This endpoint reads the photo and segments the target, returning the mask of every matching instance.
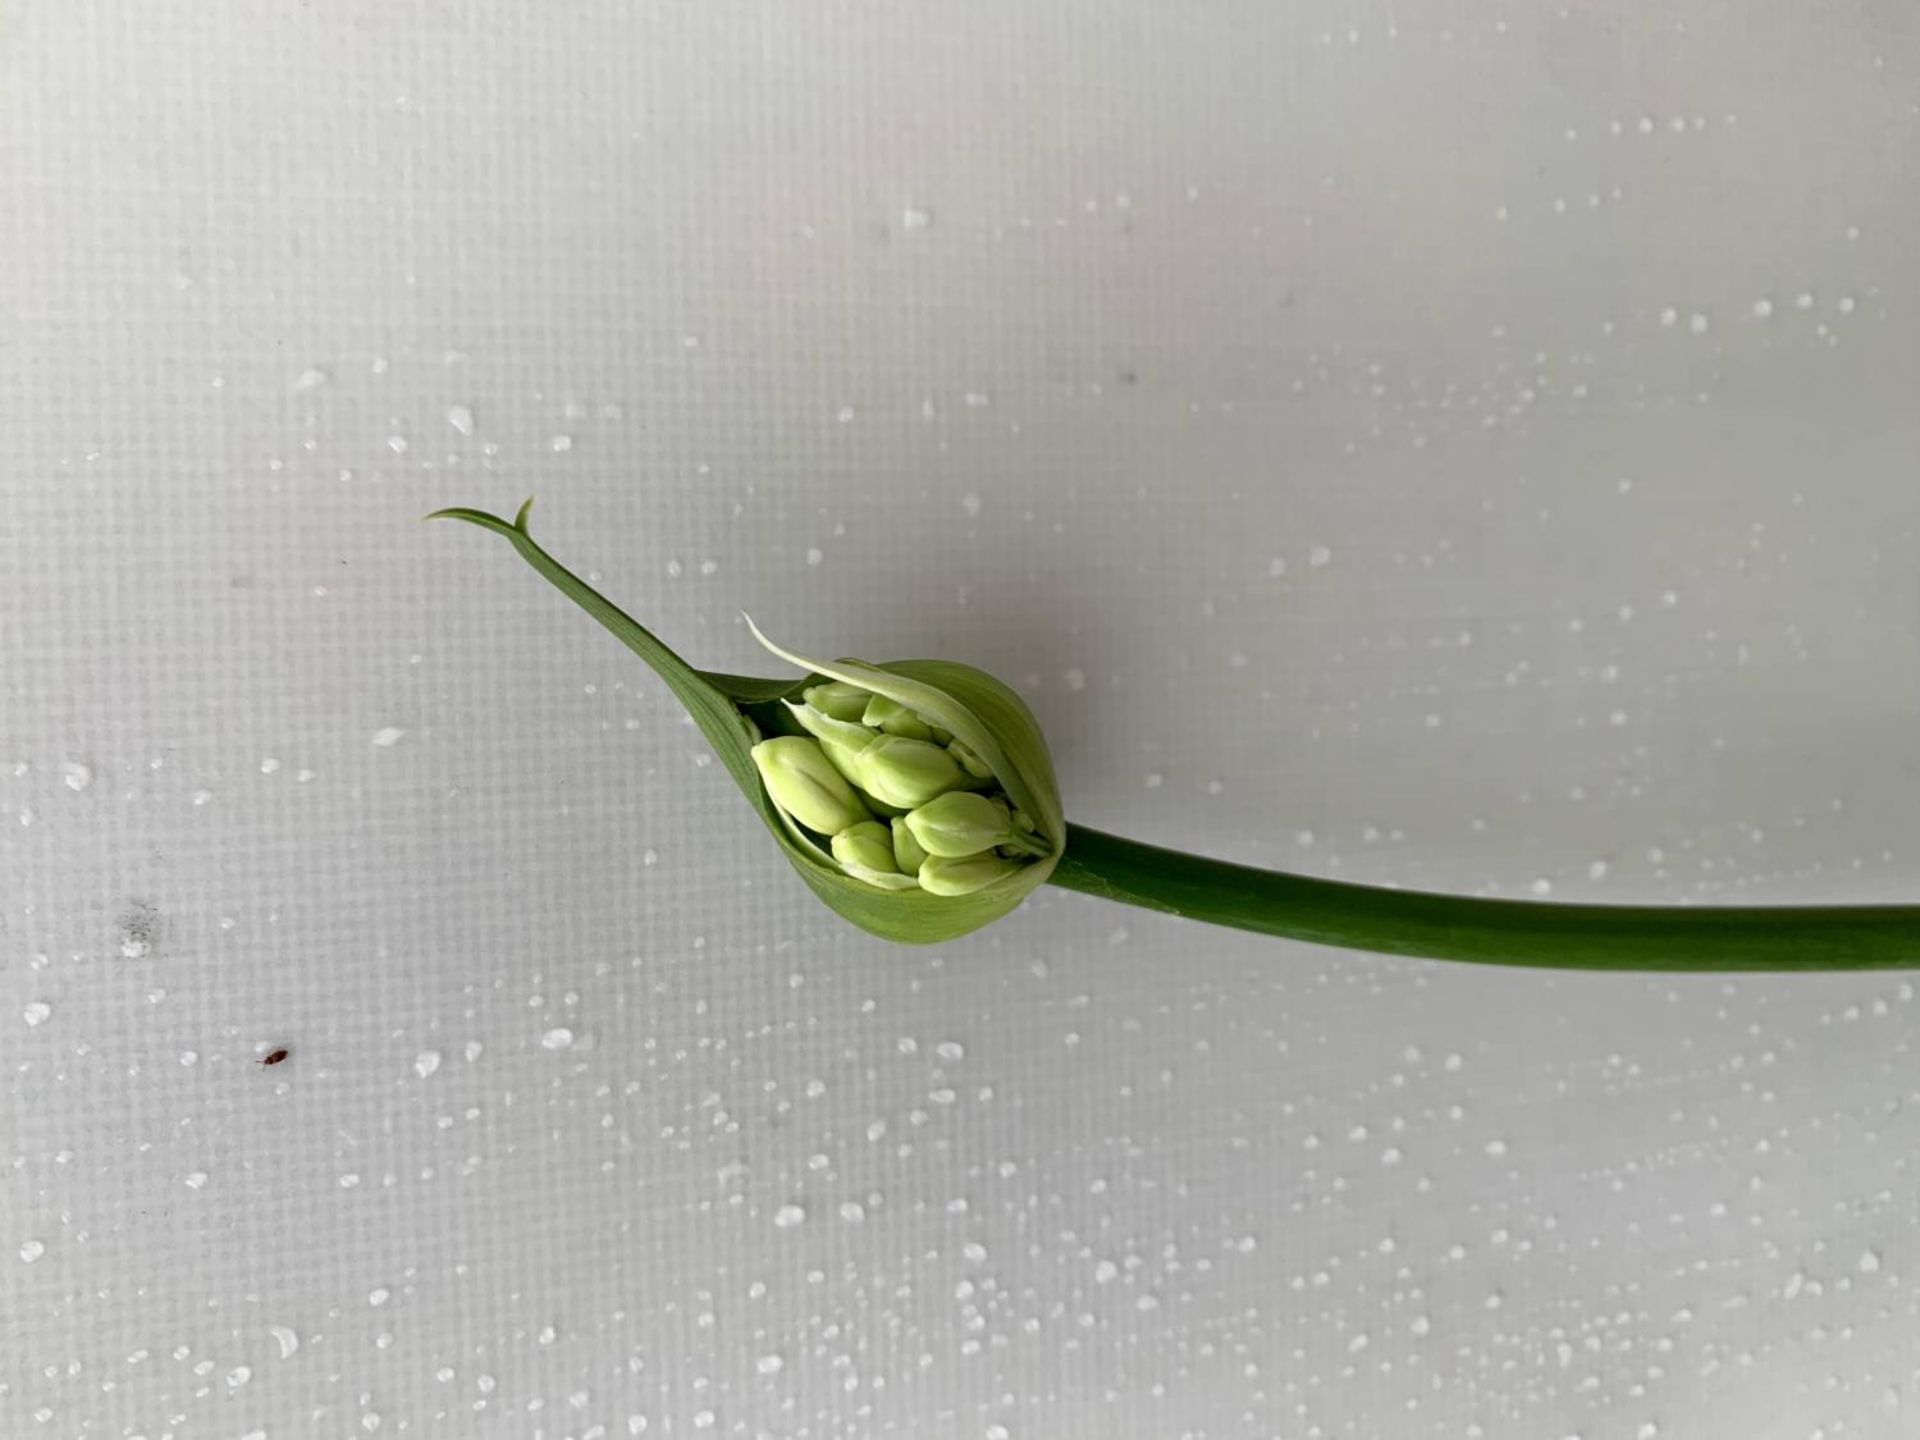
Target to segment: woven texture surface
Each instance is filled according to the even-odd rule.
[[[1719,981],[1506,974],[1318,950],[1184,925],[1050,890],[980,936],[932,950],[895,950],[841,926],[805,893],[656,681],[489,535],[416,521],[435,505],[535,506],[535,534],[701,666],[769,675],[740,612],[804,652],[969,660],[1021,689],[1047,727],[1071,818],[1142,839],[1349,879],[1560,900],[1910,900],[1920,893],[1917,30],[1902,6],[1380,5],[588,5],[25,1],[0,19],[0,1434],[10,1437],[1155,1437],[1897,1437],[1915,1432],[1915,1000],[1901,976]]]

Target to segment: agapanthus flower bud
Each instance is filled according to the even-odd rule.
[[[807,687],[802,693],[803,701],[817,711],[839,721],[859,723],[873,698],[871,693],[856,686],[840,682],[831,682],[826,684]]]
[[[775,803],[802,824],[825,835],[833,835],[872,818],[851,787],[815,741],[801,736],[782,736],[753,745],[750,755]]]
[[[954,858],[930,856],[920,868],[918,882],[922,889],[937,896],[948,897],[967,896],[1020,873],[1019,863],[990,853]]]
[[[970,777],[981,779],[991,778],[992,772],[990,766],[963,742],[956,739],[946,747],[951,755]]]
[[[931,800],[903,817],[903,824],[929,856],[957,858],[978,854],[1015,841],[1016,835],[1008,807],[976,792],[953,791]]]
[[[945,748],[921,740],[882,734],[855,756],[853,775],[860,789],[886,804],[911,808],[968,783],[968,778]]]
[[[891,818],[890,822],[893,851],[896,869],[903,874],[916,875],[927,857],[927,853],[919,844],[906,824],[905,816]]]
[[[892,735],[921,740],[932,740],[932,728],[905,707],[883,696],[873,695],[861,716],[862,723]]]

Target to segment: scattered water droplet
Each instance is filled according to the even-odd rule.
[[[90,766],[78,761],[70,760],[62,763],[60,768],[64,785],[75,793],[84,791],[93,783],[94,773]]]
[[[189,1173],[185,1178],[185,1183],[188,1188],[195,1190],[203,1189],[207,1184],[210,1178],[205,1171],[195,1171]]]
[[[757,1362],[757,1371],[764,1375],[770,1375],[777,1374],[785,1368],[785,1358],[776,1352],[760,1356]]]
[[[226,1376],[226,1383],[229,1389],[237,1390],[247,1384],[251,1378],[252,1373],[250,1367],[244,1366],[235,1366]]]
[[[862,1223],[866,1217],[865,1207],[857,1201],[848,1200],[839,1206],[839,1215],[842,1220],[849,1223]]]
[[[387,440],[388,447],[397,455],[405,454],[409,448],[409,443],[405,436],[395,434],[389,436]]]
[[[423,1080],[433,1075],[441,1067],[442,1057],[440,1051],[428,1049],[419,1053],[414,1060],[413,1067],[417,1076]]]
[[[569,1048],[574,1044],[575,1038],[574,1032],[570,1028],[562,1026],[551,1029],[543,1034],[540,1042],[543,1048],[556,1051]]]
[[[928,211],[910,207],[903,210],[901,218],[902,229],[909,231],[925,229],[931,224],[932,218]]]
[[[18,1252],[23,1263],[33,1263],[42,1257],[46,1251],[45,1243],[35,1239],[29,1239],[21,1244]]]
[[[961,497],[960,503],[963,510],[970,516],[977,516],[981,513],[983,506],[983,501],[981,496],[973,492],[968,492]]]
[[[1063,683],[1069,692],[1082,692],[1086,687],[1086,676],[1083,670],[1077,667],[1070,667],[1063,674]]]
[[[574,441],[572,436],[567,434],[556,434],[551,438],[550,445],[552,450],[556,453],[567,453],[573,448]]]
[[[1867,1249],[1862,1252],[1856,1265],[1860,1273],[1865,1274],[1877,1273],[1881,1268],[1882,1261],[1878,1251]]]
[[[375,747],[386,748],[394,746],[406,735],[405,728],[388,726],[381,728],[375,732],[371,738],[371,742]]]
[[[773,1222],[777,1228],[792,1228],[804,1222],[807,1212],[798,1204],[785,1204],[777,1210],[773,1218]]]
[[[281,1360],[289,1359],[297,1352],[300,1343],[298,1335],[293,1329],[283,1326],[269,1327],[269,1333],[277,1343]]]
[[[27,1025],[36,1027],[46,1022],[52,1015],[52,1008],[47,1002],[35,1001],[25,1005],[22,1014]]]
[[[446,410],[446,420],[450,427],[463,436],[472,436],[474,428],[474,414],[467,405],[453,405]]]
[[[1310,550],[1308,559],[1310,567],[1319,568],[1329,564],[1332,558],[1332,553],[1330,548],[1324,545],[1315,545]]]

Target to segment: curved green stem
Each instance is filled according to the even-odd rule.
[[[1253,868],[1172,851],[1069,824],[1064,856],[1049,879],[1057,886],[1185,917],[1330,946],[1498,965],[1596,970],[1693,972],[1832,971],[1920,967],[1920,905],[1706,907],[1573,904],[1491,899],[1386,889]]]

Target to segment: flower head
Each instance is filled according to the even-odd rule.
[[[674,691],[805,882],[835,911],[875,935],[922,944],[955,938],[1009,912],[1051,875],[1065,847],[1066,825],[1047,747],[1031,711],[1011,689],[984,671],[953,661],[909,660],[876,665],[853,659],[819,661],[782,649],[747,621],[762,646],[807,673],[795,682],[699,672],[534,542],[526,526],[530,500],[512,521],[463,507],[434,513],[502,533],[531,565],[638,654]]]

